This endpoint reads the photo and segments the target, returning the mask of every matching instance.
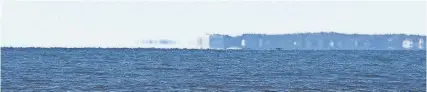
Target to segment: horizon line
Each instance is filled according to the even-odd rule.
[[[147,49],[164,50],[168,50],[172,49],[173,50],[256,50],[257,52],[257,49],[224,49],[206,48],[164,48],[148,47],[150,48],[144,47],[0,47],[0,51],[2,49]],[[409,49],[280,49],[280,51],[427,51],[424,49],[425,50],[419,49],[415,50]],[[269,50],[279,50],[277,49],[266,49]],[[259,51],[263,51],[265,50],[261,50]]]

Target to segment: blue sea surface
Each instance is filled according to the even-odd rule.
[[[39,92],[44,91],[61,92],[68,91],[72,92],[89,91],[115,92],[130,91],[298,91],[372,91],[376,92],[403,91],[426,91],[426,51],[370,51],[366,50],[352,51],[338,51],[290,50],[194,50],[172,49],[147,49],[111,48],[107,49],[99,48],[2,48],[1,51],[1,88],[2,92],[32,91]]]

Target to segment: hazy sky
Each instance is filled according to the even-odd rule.
[[[134,2],[130,1],[122,2],[97,2],[81,1],[63,2],[45,1],[41,2],[19,1],[3,1],[1,21],[1,46],[44,46],[49,47],[53,46],[70,47],[98,46],[105,47],[147,47],[137,43],[138,40],[151,39],[168,39],[177,40],[178,44],[173,47],[194,47],[196,42],[196,38],[202,36],[207,33],[213,33],[230,34],[235,35],[245,33],[287,33],[331,31],[345,33],[379,34],[388,33],[425,34],[426,30],[426,3],[422,1],[413,1],[409,2],[399,1],[347,1],[343,2],[331,1],[306,1],[298,2],[286,1],[280,2],[254,1],[194,2],[185,1],[165,2],[142,1]]]

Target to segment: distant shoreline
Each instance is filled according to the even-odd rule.
[[[394,35],[398,36],[396,35],[405,36],[427,36],[427,34],[412,34],[396,33],[389,33],[373,34],[367,34],[353,33],[349,33],[333,32],[329,32],[324,31],[320,32],[308,32],[292,33],[244,33],[239,35],[245,35],[249,34],[254,35],[300,35],[317,34],[330,34],[347,35],[357,35],[361,36],[359,35],[375,36],[387,36]],[[228,34],[212,33],[210,34],[213,35],[228,35]]]

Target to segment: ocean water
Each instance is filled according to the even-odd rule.
[[[82,48],[78,49],[56,48],[45,49],[41,48],[2,48],[1,53],[1,76],[2,92],[32,91],[39,92],[43,91],[62,92],[66,91],[73,92],[87,91],[91,92],[96,91],[104,92],[141,91],[236,91],[294,91],[298,92],[303,91],[371,91],[378,92],[401,91],[426,91],[426,51],[331,51],[275,50],[194,50],[164,49],[110,49]]]

